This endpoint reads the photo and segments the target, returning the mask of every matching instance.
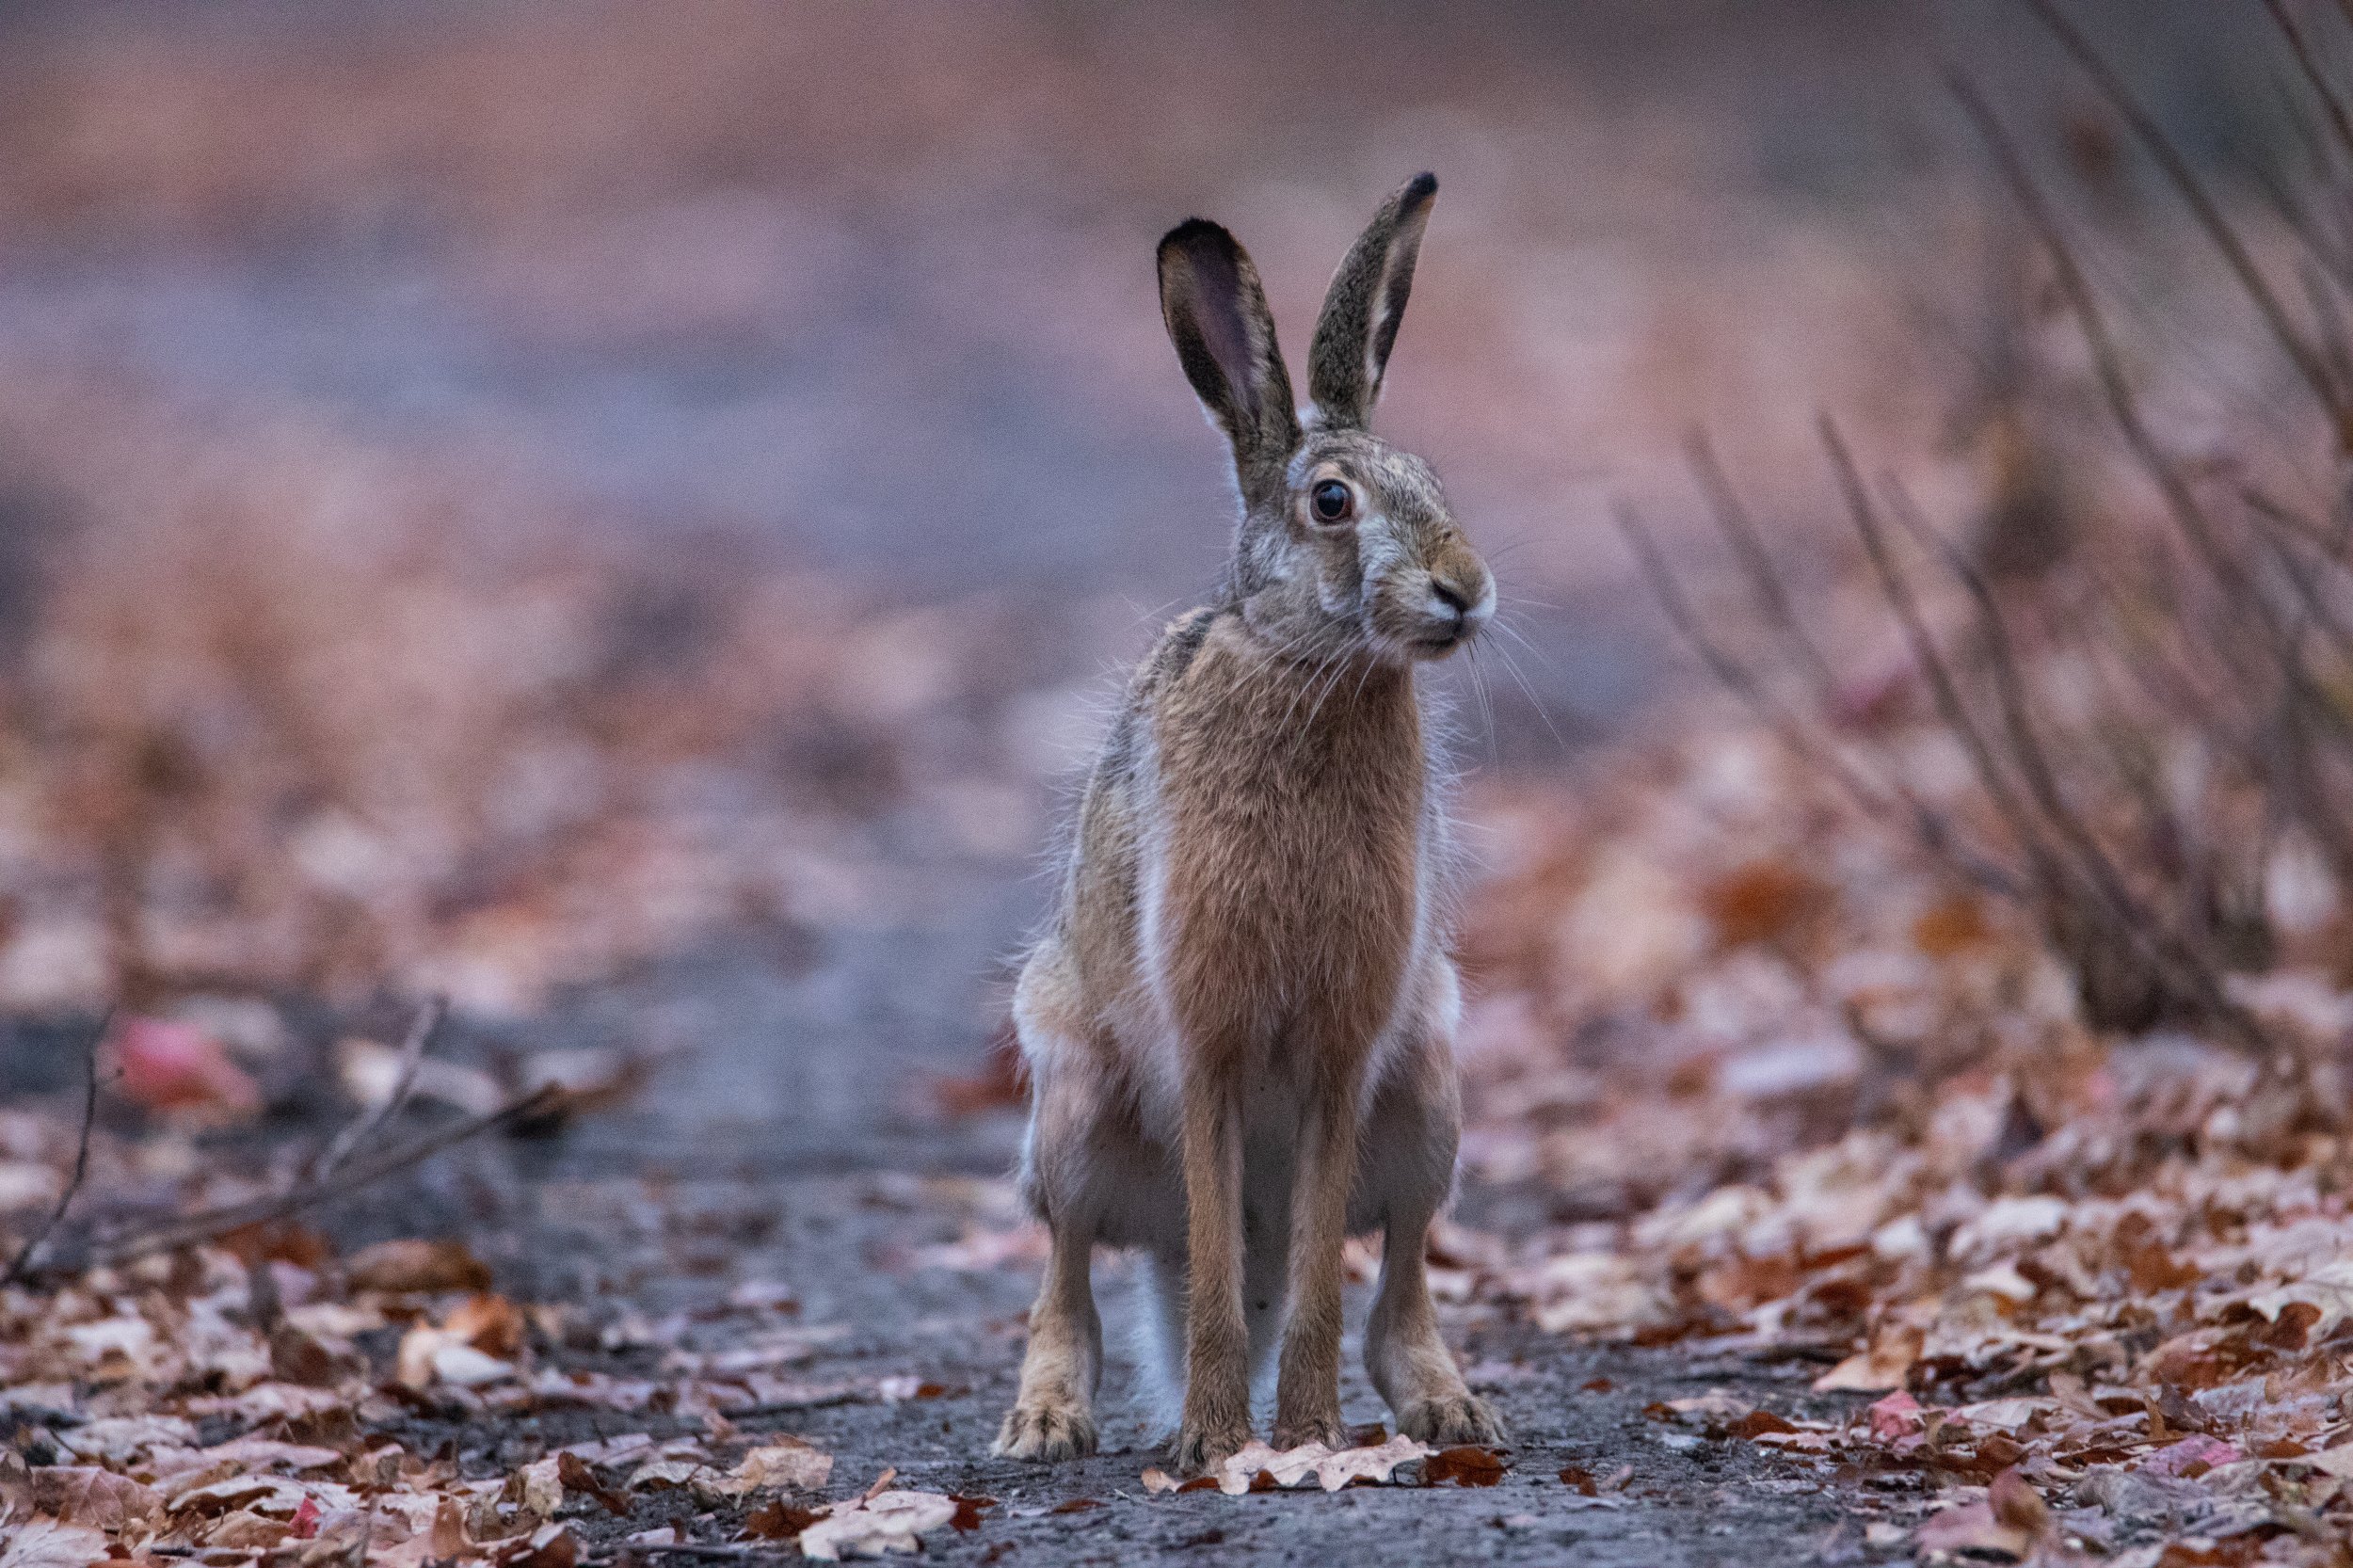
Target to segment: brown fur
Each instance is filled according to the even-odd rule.
[[[1439,1336],[1421,1263],[1426,1231],[1449,1187],[1459,1117],[1450,1047],[1457,984],[1445,948],[1446,823],[1415,671],[1474,635],[1492,604],[1492,582],[1450,519],[1430,470],[1365,433],[1435,183],[1424,175],[1390,200],[1336,277],[1312,355],[1322,405],[1305,427],[1292,415],[1272,322],[1249,260],[1223,231],[1194,219],[1162,242],[1163,307],[1181,363],[1233,447],[1245,512],[1221,600],[1175,623],[1139,671],[1087,790],[1057,922],[1024,967],[1015,1015],[1035,1083],[1024,1189],[1053,1239],[1017,1399],[997,1440],[1000,1451],[1051,1459],[1089,1450],[1102,1351],[1086,1263],[1096,1242],[1144,1247],[1160,1261],[1165,1316],[1183,1319],[1185,1390],[1175,1456],[1188,1468],[1210,1464],[1249,1438],[1251,1360],[1287,1304],[1276,1388],[1275,1440],[1340,1442],[1341,1243],[1352,1231],[1382,1229],[1386,1257],[1367,1336],[1368,1368],[1406,1432],[1443,1443],[1495,1438],[1494,1415],[1467,1392]],[[1345,486],[1352,513],[1336,521],[1314,509],[1320,487]]]

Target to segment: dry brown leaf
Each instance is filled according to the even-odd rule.
[[[475,1291],[488,1289],[492,1278],[490,1271],[458,1240],[399,1240],[382,1242],[366,1248],[346,1262],[346,1274],[354,1288],[401,1292],[439,1292],[462,1289]]]
[[[824,1517],[804,1529],[798,1540],[803,1556],[821,1560],[919,1551],[922,1535],[952,1525],[959,1506],[948,1496],[914,1491],[882,1491],[831,1507]]]
[[[441,1325],[443,1332],[488,1355],[510,1361],[523,1349],[526,1328],[524,1317],[513,1303],[494,1294],[475,1293],[452,1310]]]
[[[802,1531],[824,1516],[824,1510],[800,1508],[777,1498],[747,1513],[744,1523],[744,1537],[749,1540],[771,1541],[797,1540]]]
[[[285,1542],[292,1531],[288,1520],[274,1519],[250,1510],[241,1509],[226,1513],[205,1535],[205,1544],[211,1546],[234,1549],[269,1550]]]
[[[1954,1555],[1975,1554],[2009,1561],[2025,1557],[2034,1539],[2028,1532],[1997,1520],[1990,1502],[1975,1501],[1934,1514],[1920,1525],[1913,1537],[1920,1552]]]
[[[1866,1350],[1849,1356],[1815,1381],[1812,1386],[1814,1392],[1851,1391],[1879,1393],[1902,1389],[1919,1357],[1924,1339],[1920,1330],[1898,1326],[1881,1329]]]
[[[2023,1534],[2030,1540],[2039,1540],[2050,1529],[2051,1512],[2042,1496],[2013,1467],[2005,1469],[1996,1476],[1989,1488],[1988,1502],[1994,1518],[1999,1524]]]
[[[156,1492],[134,1480],[93,1466],[46,1466],[31,1472],[34,1508],[63,1522],[117,1531],[131,1524],[159,1520],[164,1512],[163,1499]]]
[[[106,1539],[100,1531],[81,1525],[37,1517],[12,1528],[5,1542],[0,1542],[0,1568],[90,1568],[111,1555]]]
[[[787,1438],[749,1450],[730,1474],[748,1490],[815,1490],[823,1487],[830,1477],[834,1463],[833,1456],[797,1439]]]
[[[1447,1484],[1467,1487],[1487,1487],[1498,1485],[1509,1467],[1501,1456],[1486,1448],[1465,1445],[1444,1448],[1430,1456],[1423,1465],[1424,1484],[1433,1486]]]
[[[490,1551],[490,1560],[502,1568],[575,1568],[579,1556],[578,1543],[567,1526],[552,1523],[542,1525],[529,1534],[499,1544]]]

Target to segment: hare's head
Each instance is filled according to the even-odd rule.
[[[1160,286],[1165,322],[1187,376],[1233,451],[1243,514],[1227,587],[1250,625],[1291,649],[1321,656],[1351,643],[1391,661],[1443,658],[1475,635],[1494,610],[1493,578],[1451,517],[1436,476],[1425,462],[1373,437],[1368,426],[1405,305],[1437,181],[1425,172],[1390,197],[1349,252],[1330,284],[1308,353],[1310,407],[1297,409],[1262,286],[1247,254],[1224,227],[1195,218],[1170,232],[1159,246]]]

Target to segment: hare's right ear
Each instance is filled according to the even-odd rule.
[[[1245,501],[1254,502],[1282,485],[1285,467],[1301,436],[1296,409],[1262,286],[1249,257],[1224,227],[1197,218],[1184,222],[1162,238],[1157,254],[1163,317],[1181,363],[1204,408],[1231,442]]]
[[[1336,271],[1309,348],[1309,393],[1321,423],[1327,427],[1362,428],[1369,422],[1411,289],[1419,248],[1437,187],[1435,176],[1425,171],[1410,180],[1386,200]]]

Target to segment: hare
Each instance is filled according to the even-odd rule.
[[[1453,521],[1433,472],[1367,431],[1407,297],[1437,181],[1425,172],[1388,199],[1337,271],[1311,341],[1307,408],[1298,410],[1254,264],[1224,227],[1195,218],[1168,232],[1157,250],[1162,314],[1184,371],[1233,456],[1241,508],[1235,551],[1214,602],[1173,622],[1134,677],[1086,788],[1052,925],[1026,959],[1013,1010],[1033,1092],[1021,1185],[1051,1244],[1016,1401],[994,1443],[997,1453],[1054,1461],[1093,1451],[1102,1336],[1089,1278],[1094,1245],[1142,1248],[1149,1256],[1167,1373],[1184,1391],[1172,1458],[1189,1472],[1214,1464],[1251,1438],[1251,1382],[1282,1328],[1273,1441],[1345,1446],[1338,1390],[1344,1238],[1379,1229],[1385,1256],[1365,1339],[1368,1372],[1406,1434],[1439,1444],[1497,1440],[1497,1416],[1469,1391],[1442,1340],[1425,1277],[1425,1232],[1450,1192],[1460,1118],[1451,1041],[1460,998],[1449,948],[1447,781],[1435,759],[1417,666],[1465,647],[1493,614],[1492,576]]]

